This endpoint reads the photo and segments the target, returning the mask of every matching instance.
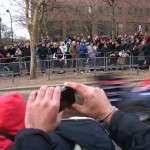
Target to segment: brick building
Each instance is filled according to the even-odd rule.
[[[91,33],[94,35],[106,35],[110,36],[111,35],[112,13],[112,7],[102,0],[58,0],[53,8],[48,11],[46,15],[46,20],[48,20],[47,27],[48,33],[53,37],[58,40],[63,39],[67,36],[80,35],[78,36],[86,35]],[[115,7],[114,12],[115,10],[115,29],[116,35],[128,33],[129,34],[134,34],[134,32],[142,31],[143,32],[150,32],[150,0],[126,0],[126,2],[123,0],[116,0]]]

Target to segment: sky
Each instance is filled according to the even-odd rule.
[[[9,13],[6,12],[6,10],[9,10],[12,16],[13,24],[12,22],[13,30],[14,32],[17,37],[27,37],[25,38],[29,39],[29,35],[27,29],[24,27],[19,26],[18,23],[15,22],[15,16],[16,16],[18,12],[16,13],[17,10],[14,10],[19,8],[17,8],[13,6],[12,6],[10,1],[13,1],[11,0],[0,0],[0,16],[2,19],[2,23],[5,24],[10,28],[11,26],[11,22]],[[25,10],[20,10],[23,11]]]

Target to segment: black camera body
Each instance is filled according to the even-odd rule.
[[[59,112],[63,110],[68,107],[70,107],[74,102],[75,104],[75,98],[76,100],[75,96],[75,92],[76,93],[74,89],[67,87],[63,86],[62,88],[61,86],[61,94],[60,103],[60,107]]]

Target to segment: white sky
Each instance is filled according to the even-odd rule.
[[[9,10],[12,16],[12,18],[16,15],[18,14],[15,12],[15,7],[13,6],[12,8],[10,1],[14,1],[12,0],[0,0],[0,16],[2,19],[2,23],[6,24],[8,27],[11,27],[11,22],[9,13],[6,12],[7,8]],[[20,37],[23,37],[29,38],[29,35],[27,29],[17,25],[18,24],[14,21],[13,20],[12,27],[13,25],[13,30],[16,36],[18,37],[22,36]],[[22,12],[25,10],[21,10]]]

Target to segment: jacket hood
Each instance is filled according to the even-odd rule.
[[[11,93],[9,94],[5,94],[7,95],[0,96],[0,130],[1,132],[5,132],[11,135],[15,136],[19,130],[23,129],[25,126],[24,122],[25,116],[26,102],[24,98],[18,93]],[[13,143],[12,141],[3,136],[0,136],[0,150],[4,150],[8,147],[12,145]]]

